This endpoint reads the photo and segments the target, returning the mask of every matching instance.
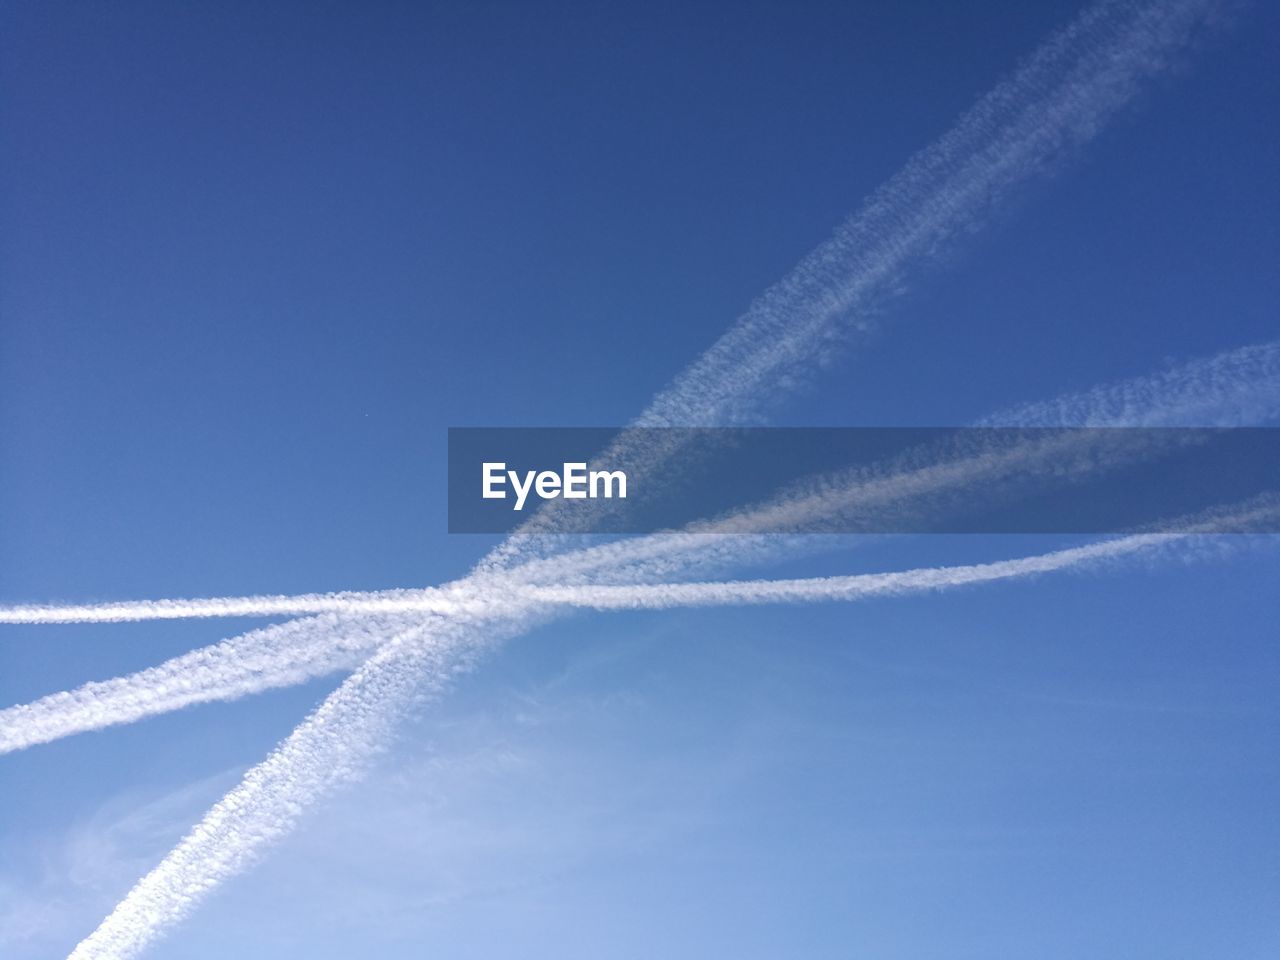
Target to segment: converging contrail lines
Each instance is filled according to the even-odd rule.
[[[306,674],[309,650],[320,667],[347,668],[364,656],[354,671],[268,758],[251,770],[70,954],[76,960],[132,958],[192,912],[212,890],[250,865],[295,825],[307,806],[361,774],[390,739],[400,717],[493,646],[566,609],[651,609],[718,604],[848,600],[940,590],[1077,568],[1186,542],[1186,533],[1138,534],[1040,555],[984,564],[812,579],[593,584],[569,582],[576,564],[610,563],[608,548],[546,557],[538,516],[482,561],[471,576],[441,587],[409,591],[151,601],[72,606],[30,605],[5,609],[10,623],[90,622],[248,615],[306,617],[249,633],[191,656],[192,685],[186,701],[180,684],[157,696],[177,661],[116,681],[107,681],[3,711],[7,750],[197,702],[209,691],[226,700],[249,691],[254,682],[239,658],[261,654],[282,679]],[[1092,138],[1179,54],[1221,6],[1216,0],[1102,1],[1050,38],[1009,78],[971,108],[951,131],[913,159],[826,242],[757,300],[731,329],[651,403],[635,423],[650,426],[691,426],[745,422],[762,412],[768,399],[798,382],[835,341],[867,328],[910,273],[929,265],[984,222],[989,210],[1025,182],[1051,171]],[[679,538],[639,541],[632,571],[645,580],[645,563],[667,561],[686,547]],[[673,453],[657,447],[622,452],[650,470]]]

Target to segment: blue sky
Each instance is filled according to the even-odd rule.
[[[1073,4],[310,5],[8,4],[0,15],[0,103],[6,129],[0,214],[0,601],[73,600],[371,588],[431,584],[463,575],[492,541],[445,534],[445,432],[448,426],[622,424],[881,183],[1079,8]],[[411,725],[371,778],[322,807],[259,868],[229,884],[153,956],[422,956],[896,956],[1271,956],[1278,946],[1275,556],[1259,549],[1200,564],[1144,566],[855,606],[575,616],[519,637]],[[777,411],[775,423],[846,425],[947,424],[1277,336],[1277,12],[1258,4],[1201,44],[1054,177],[1022,192],[940,269],[916,278],[873,337]],[[229,785],[338,683],[335,678],[230,704],[207,706],[0,757],[0,954],[25,959],[68,951]],[[145,666],[252,626],[248,621],[2,628],[0,696],[5,706]],[[786,574],[870,570],[1045,549],[1043,538],[878,544],[779,566]]]

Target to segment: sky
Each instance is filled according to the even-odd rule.
[[[979,6],[922,3],[570,4],[5,4],[0,21],[0,603],[419,587],[463,576],[497,539],[446,534],[445,447],[448,426],[622,425],[879,186],[1081,7],[992,1]],[[1204,562],[1154,563],[854,605],[572,615],[515,638],[411,720],[368,778],[317,807],[258,867],[229,882],[148,956],[617,957],[991,957],[1274,956],[1279,944],[1277,554],[1256,544]],[[1193,46],[1060,169],[1016,192],[984,226],[887,306],[875,330],[773,410],[771,424],[943,426],[1277,337],[1280,133],[1274,58],[1280,12],[1257,3]],[[68,953],[229,787],[341,681],[332,677],[234,702],[202,706],[0,757],[0,955],[22,960]],[[259,624],[236,621],[0,627],[0,701],[6,706],[144,667]],[[776,563],[765,576],[857,572],[1020,555],[1060,545],[1049,537],[883,540]]]

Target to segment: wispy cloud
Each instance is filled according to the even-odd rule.
[[[10,846],[0,866],[0,954],[7,956],[49,956],[56,952],[68,929],[93,921],[118,898],[135,877],[182,836],[194,817],[237,780],[235,771],[226,771],[158,795],[133,790],[115,797],[75,823],[61,835],[30,837],[20,844]]]

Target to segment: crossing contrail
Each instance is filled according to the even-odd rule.
[[[956,240],[969,236],[988,219],[1000,201],[1027,180],[1052,174],[1132,99],[1146,79],[1162,70],[1219,4],[1205,0],[1174,0],[1154,3],[1104,2],[1089,8],[1037,50],[1014,74],[973,105],[947,134],[918,154],[785,278],[765,292],[709,350],[654,399],[636,423],[645,426],[712,425],[747,422],[760,415],[782,381],[791,386],[813,372],[825,352],[871,324],[883,302],[901,293],[907,273],[945,256]]]
[[[716,567],[745,559],[754,551],[775,556],[779,540],[793,547],[800,539],[783,535],[833,529],[829,521],[837,512],[854,507],[864,514],[876,508],[922,510],[932,497],[989,496],[993,481],[1038,477],[1059,482],[1071,475],[1082,477],[1167,451],[1159,436],[1151,435],[1142,443],[1118,445],[1109,459],[1084,436],[1082,447],[1072,435],[1022,441],[1015,437],[1004,446],[986,444],[929,452],[929,456],[865,471],[820,477],[768,502],[672,531],[597,545],[547,557],[526,559],[506,575],[535,582],[560,582],[582,577],[620,581],[666,579],[684,575],[693,567]],[[987,427],[1134,427],[1179,426],[1223,427],[1262,424],[1280,419],[1280,341],[1271,341],[1192,360],[1160,372],[998,412],[974,424]]]
[[[1014,436],[1004,447],[991,445],[915,455],[911,467],[891,463],[875,470],[823,477],[785,496],[674,532],[600,545],[549,558],[535,559],[490,578],[470,577],[444,587],[279,595],[126,601],[91,604],[29,604],[0,606],[0,624],[112,623],[130,621],[334,613],[346,616],[457,612],[476,602],[476,589],[495,590],[512,578],[523,581],[559,581],[606,567],[614,571],[669,555],[678,540],[696,546],[703,534],[770,534],[803,532],[853,503],[864,512],[876,505],[909,503],[918,508],[923,497],[1011,476],[1021,478],[1045,471],[1059,479],[1069,471],[1097,473],[1113,464],[1091,446],[1078,464],[1070,459],[1076,436],[1066,434],[1030,442]],[[1255,424],[1280,417],[1280,341],[1271,341],[1195,360],[1159,373],[1011,409],[982,419],[981,426],[1082,427],[1197,425],[1212,426]],[[1119,447],[1116,461],[1160,454],[1160,449]]]
[[[646,583],[677,579],[795,552],[814,539],[754,533],[791,524],[797,530],[854,502],[863,510],[874,500],[915,505],[940,491],[990,484],[1005,471],[1045,465],[1058,472],[1061,450],[1014,449],[831,484],[688,529],[599,545],[536,560],[489,577],[473,577],[441,589],[135,602],[92,605],[30,605],[0,608],[0,622],[111,622],[128,619],[323,613],[253,631],[185,654],[130,675],[90,683],[0,711],[0,754],[68,736],[131,722],[201,703],[229,700],[353,669],[384,643],[391,632],[411,625],[427,613],[474,609],[477,602],[491,609],[516,584]],[[992,415],[985,423],[1051,426],[1195,423],[1211,426],[1251,423],[1280,414],[1280,343],[1270,342],[1195,360],[1164,371]],[[1085,466],[1094,471],[1105,465],[1091,458]]]
[[[900,286],[907,269],[931,260],[979,223],[989,207],[1022,182],[1053,167],[1060,157],[1088,141],[1149,77],[1160,71],[1218,5],[1210,0],[1173,0],[1146,4],[1104,3],[1089,10],[1048,42],[1011,78],[973,108],[947,136],[915,159],[824,246],[753,306],[738,324],[652,404],[638,422],[643,425],[738,423],[758,410],[764,388],[780,388],[829,350],[835,337],[870,324],[874,313]],[[240,871],[293,826],[303,808],[359,773],[390,737],[396,720],[424,691],[442,684],[462,656],[473,655],[482,643],[520,632],[539,609],[508,619],[459,614],[400,635],[374,654],[262,763],[251,771],[70,955],[77,960],[132,957],[189,912],[217,885]],[[488,568],[508,565],[520,552],[512,542],[489,557]],[[630,451],[641,462],[654,463],[667,455],[662,449]]]
[[[755,421],[853,337],[873,329],[888,303],[906,289],[906,278],[945,257],[960,240],[974,233],[1012,192],[1032,179],[1052,174],[1131,100],[1147,79],[1163,70],[1220,6],[1217,0],[1173,0],[1143,3],[1102,0],[1040,46],[1021,67],[970,108],[947,134],[917,154],[826,241],[753,302],[736,323],[650,403],[634,423],[635,427],[722,426]],[[488,566],[510,566],[531,550],[553,550],[562,541],[544,535],[572,533],[554,500],[527,522],[483,563]],[[602,459],[636,479],[676,454],[680,437],[624,434]],[[615,501],[594,501],[575,512],[577,523],[589,524],[593,511],[626,509]]]
[[[0,711],[0,753],[11,752],[79,733],[124,724],[198,703],[228,700],[353,668],[384,644],[389,634],[415,626],[426,617],[492,617],[499,614],[514,616],[531,608],[580,607],[604,609],[782,601],[788,599],[857,599],[908,590],[941,576],[947,585],[956,585],[965,572],[958,568],[785,581],[742,581],[735,583],[589,583],[485,580],[474,584],[467,599],[459,597],[467,580],[439,591],[457,597],[444,607],[430,591],[389,591],[396,596],[394,617],[327,613],[264,628],[185,654],[135,674],[93,683]],[[1017,561],[1010,569],[1024,572],[1038,564],[1073,564],[1097,556],[1118,556],[1181,540],[1193,534],[1253,529],[1260,522],[1280,518],[1280,511],[1260,503],[1249,512],[1171,524],[1158,532],[1121,538],[1047,555],[1035,561]],[[298,609],[327,610],[326,594],[285,598]],[[979,580],[1005,577],[1005,567],[998,564],[971,568]],[[373,594],[365,599],[370,609],[383,610],[381,598]],[[680,557],[666,558],[665,569],[677,569]]]
[[[1249,530],[1260,521],[1280,516],[1279,500],[1263,500],[1230,514],[1178,522],[1159,532],[1130,535],[1029,558],[975,565],[803,579],[649,584],[558,584],[510,583],[498,591],[478,590],[472,603],[460,604],[444,614],[430,608],[394,617],[341,617],[331,613],[264,628],[125,677],[94,683],[0,711],[0,753],[17,751],[77,733],[119,725],[200,702],[233,699],[271,687],[286,686],[345,669],[352,669],[385,644],[388,636],[418,628],[424,620],[517,618],[529,611],[571,607],[607,610],[835,600],[850,601],[938,589],[1041,573],[1177,544],[1210,531]]]
[[[1039,555],[983,564],[825,578],[673,584],[570,587],[526,587],[527,605],[444,618],[399,633],[380,649],[211,811],[163,862],[139,882],[96,931],[73,951],[71,958],[130,957],[180,919],[215,885],[249,866],[268,844],[292,829],[305,807],[341,784],[359,776],[390,735],[397,715],[426,693],[438,693],[477,651],[475,630],[482,630],[490,644],[524,631],[551,604],[567,604],[605,610],[853,600],[947,590],[981,583],[1035,576],[1130,555],[1183,541],[1195,533],[1161,533],[1136,535]]]
[[[268,847],[289,831],[308,806],[334,789],[359,777],[390,737],[397,717],[424,699],[439,693],[482,647],[482,638],[495,643],[527,627],[528,617],[518,622],[433,617],[426,623],[397,634],[359,668],[259,764],[248,771],[241,782],[214,806],[168,856],[138,883],[89,937],[69,954],[74,959],[132,957],[184,917],[221,882],[249,867]]]

